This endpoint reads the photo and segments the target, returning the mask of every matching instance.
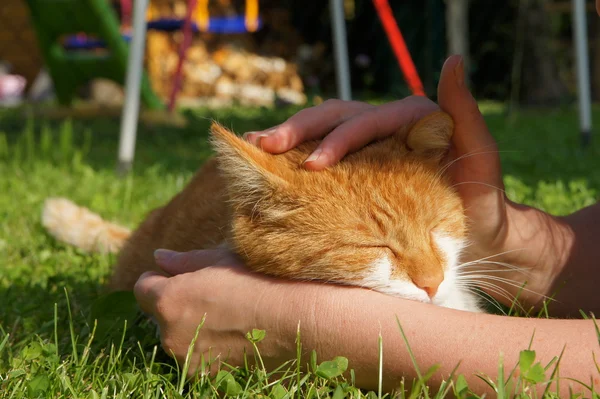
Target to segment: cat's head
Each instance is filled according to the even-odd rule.
[[[460,199],[443,173],[444,157],[448,149],[453,130],[452,118],[441,112],[437,112],[387,138],[346,157],[335,166],[319,172],[305,170],[301,164],[319,143],[313,141],[281,155],[269,154],[243,140],[216,123],[212,129],[213,143],[233,208],[232,239],[231,245],[253,270],[283,277],[337,282],[366,287],[385,293],[444,306],[463,308],[463,304],[456,304],[456,274],[459,255],[466,243],[466,223]]]

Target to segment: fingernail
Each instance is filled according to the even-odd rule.
[[[458,87],[462,87],[464,84],[464,59],[460,56],[460,60],[454,69],[455,80]]]
[[[167,263],[175,257],[179,252],[174,251],[166,249],[158,249],[154,251],[154,256],[157,263]]]
[[[257,138],[257,143],[255,144],[261,148],[262,148],[261,141],[262,143],[262,139],[273,135],[277,132],[277,128],[272,128],[259,134]]]
[[[322,149],[321,148],[317,148],[304,162],[305,164],[308,163],[318,160],[322,153]]]
[[[259,146],[261,139],[272,135],[276,133],[277,129],[278,128],[274,127],[265,131],[257,132],[258,131],[248,132],[243,135],[243,138],[253,144]]]

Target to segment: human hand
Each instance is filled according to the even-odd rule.
[[[470,262],[481,273],[468,275],[478,279],[485,289],[499,300],[508,305],[519,292],[519,299],[525,303],[536,304],[550,292],[559,264],[545,247],[546,257],[540,254],[540,240],[550,235],[556,221],[545,213],[513,203],[505,196],[497,145],[489,131],[475,101],[464,82],[464,66],[461,56],[452,56],[444,63],[438,88],[439,107],[454,119],[455,129],[446,167],[463,201],[466,215],[470,223],[470,245],[463,259]],[[284,152],[307,140],[324,138],[321,144],[305,162],[306,169],[320,170],[332,165],[348,153],[357,150],[371,141],[394,134],[401,126],[417,120],[438,109],[436,104],[423,97],[409,97],[405,99],[376,107],[368,104],[335,100],[301,111],[277,127],[264,131],[246,133],[247,140],[272,153]],[[528,287],[520,291],[526,281]]]
[[[294,356],[294,342],[296,321],[290,320],[291,314],[280,309],[281,300],[273,301],[271,297],[287,298],[294,289],[291,282],[275,279],[248,271],[235,255],[225,250],[206,250],[181,253],[159,250],[155,256],[157,264],[173,277],[166,277],[154,272],[143,273],[134,287],[134,293],[142,310],[156,319],[160,329],[161,343],[165,351],[183,364],[197,328],[205,316],[205,321],[201,329],[192,354],[189,372],[201,371],[201,359],[212,360],[211,371],[224,361],[233,366],[242,366],[244,349],[251,359],[253,350],[245,334],[255,328],[268,330],[268,334],[260,344],[261,357],[267,366],[279,366]],[[296,316],[302,313],[298,305]]]
[[[444,64],[438,88],[438,96],[440,108],[454,119],[454,132],[447,165],[449,174],[462,200],[469,223],[469,236],[471,244],[467,249],[463,260],[469,261],[466,269],[474,272],[466,276],[502,303],[510,306],[516,298],[525,306],[536,306],[551,294],[555,280],[561,272],[566,254],[558,237],[563,234],[565,223],[540,210],[512,202],[508,199],[504,190],[499,153],[496,141],[490,133],[475,100],[464,83],[464,65],[461,56],[451,56]]]
[[[343,101],[335,99],[327,100],[321,105],[305,109],[299,112],[280,125],[263,131],[249,132],[244,135],[248,141],[272,153],[283,153],[306,141],[324,138],[322,142],[307,159],[304,164],[307,169],[314,170],[321,170],[334,164],[340,160],[347,154],[358,150],[374,140],[384,138],[393,134],[401,127],[411,123],[439,109],[435,103],[425,97],[417,96],[412,96],[401,100],[378,106],[356,101]]]

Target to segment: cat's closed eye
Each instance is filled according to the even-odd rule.
[[[403,259],[401,254],[398,250],[394,250],[391,245],[383,245],[378,247],[387,250],[392,257],[397,260]]]

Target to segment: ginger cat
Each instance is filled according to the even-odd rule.
[[[43,210],[43,225],[58,239],[85,249],[115,252],[121,249],[109,287],[114,290],[130,290],[143,271],[158,270],[152,254],[158,247],[180,251],[213,248],[225,245],[237,253],[252,270],[280,277],[304,280],[319,280],[359,286],[410,299],[462,310],[480,311],[476,297],[468,288],[458,282],[459,256],[467,241],[467,227],[461,201],[444,172],[443,163],[453,131],[453,122],[447,114],[437,112],[385,139],[371,144],[323,172],[304,171],[301,164],[318,144],[316,140],[280,155],[269,154],[241,139],[218,124],[212,125],[212,142],[217,154],[203,166],[183,191],[163,207],[153,210],[132,235],[127,229],[102,220],[99,216],[64,199],[48,199]]]

